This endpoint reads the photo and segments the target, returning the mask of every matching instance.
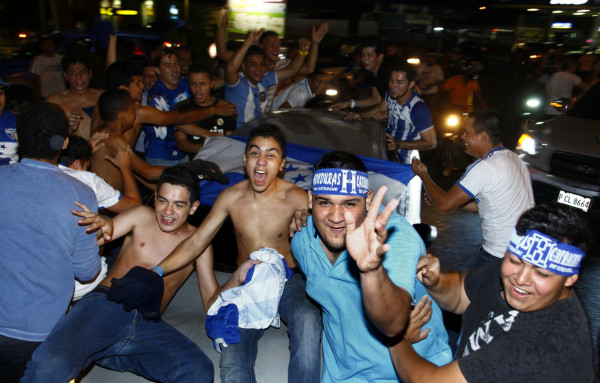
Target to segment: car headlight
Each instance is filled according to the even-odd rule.
[[[459,115],[455,114],[450,114],[446,117],[445,122],[446,122],[446,126],[453,129],[459,126],[460,125],[461,119]]]
[[[538,98],[530,98],[526,100],[526,104],[527,108],[531,109],[535,109],[539,107],[541,104],[541,100]]]
[[[517,150],[520,150],[525,153],[532,156],[536,156],[541,152],[542,148],[541,143],[537,140],[528,134],[522,134],[518,141]]]

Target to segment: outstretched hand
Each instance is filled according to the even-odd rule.
[[[75,201],[74,204],[82,209],[82,211],[72,210],[72,214],[83,218],[77,221],[80,226],[87,226],[86,231],[88,234],[98,231],[103,235],[98,240],[98,244],[101,245],[111,240],[114,229],[112,219],[106,216],[104,216],[91,212],[85,204]]]
[[[107,160],[120,169],[131,168],[131,162],[132,150],[130,146],[123,142],[116,145],[116,154],[113,156],[109,155],[105,155],[105,159]]]
[[[398,204],[398,199],[392,199],[379,214],[379,212],[382,201],[388,187],[382,186],[378,191],[371,202],[367,215],[362,223],[357,223],[351,211],[346,211],[344,216],[346,227],[346,245],[349,255],[355,260],[360,271],[364,273],[374,271],[381,266],[385,253],[390,249],[390,245],[385,243],[388,235],[386,228],[388,220]]]

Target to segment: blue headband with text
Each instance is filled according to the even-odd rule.
[[[525,236],[519,236],[515,229],[508,247],[508,251],[525,261],[529,262],[535,266],[542,268],[563,276],[570,276],[579,273],[582,259],[585,257],[585,253],[577,247],[561,242],[538,231],[534,230],[528,230]]]
[[[319,169],[313,173],[312,182],[312,192],[316,195],[349,195],[362,197],[366,197],[369,190],[368,174],[360,171],[345,169]]]

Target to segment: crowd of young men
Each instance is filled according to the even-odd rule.
[[[372,97],[359,105],[375,107],[353,118],[388,116],[388,146],[421,178],[432,204],[445,211],[469,204],[480,212],[485,241],[466,272],[441,272],[438,258],[426,253],[423,242],[407,219],[396,212],[397,199],[381,207],[386,188],[370,190],[366,166],[353,154],[337,151],[326,154],[314,165],[311,188],[307,192],[280,178],[286,161],[286,136],[275,126],[261,125],[251,132],[242,154],[247,179],[223,190],[198,229],[186,221],[198,209],[200,191],[194,166],[182,166],[201,145],[193,137],[208,137],[218,120],[238,112],[237,126],[270,108],[269,88],[295,75],[315,52],[309,40],[300,39],[298,56],[281,69],[267,63],[273,56],[253,44],[267,44],[262,31],[251,31],[241,47],[230,56],[225,75],[225,97],[231,104],[211,96],[212,79],[206,70],[188,64],[185,80],[175,51],[163,50],[156,62],[160,79],[147,91],[149,107],[140,105],[144,89],[142,74],[128,64],[115,62],[107,69],[107,91],[89,89],[90,71],[83,58],[63,58],[69,88],[27,109],[16,120],[16,136],[22,160],[17,164],[0,167],[2,206],[7,211],[0,237],[10,251],[0,255],[3,291],[16,291],[0,297],[0,365],[10,381],[63,382],[76,378],[80,372],[93,363],[115,370],[133,372],[154,381],[212,382],[216,370],[203,350],[160,317],[181,285],[196,269],[203,308],[208,312],[225,291],[247,284],[262,264],[251,256],[259,250],[274,254],[286,272],[274,307],[288,328],[290,347],[288,382],[397,381],[594,381],[593,353],[586,316],[573,289],[590,239],[583,220],[568,207],[552,205],[533,207],[530,179],[520,159],[502,147],[500,118],[494,111],[478,111],[466,121],[466,152],[479,159],[447,194],[430,179],[425,166],[406,150],[435,148],[436,137],[428,107],[417,94],[414,74],[404,67],[384,65],[377,40],[363,44],[363,64],[374,76]],[[234,323],[234,341],[220,348],[219,374],[222,382],[257,381],[254,370],[259,340],[270,325],[250,329]],[[214,273],[211,242],[227,218],[232,220],[238,251],[237,268],[225,285],[219,286]],[[465,315],[457,359],[453,362],[440,308]],[[112,186],[108,206],[98,206],[100,192],[74,179],[90,168]],[[124,241],[115,262],[104,277],[98,246],[123,237]],[[132,177],[134,172],[147,181],[157,181],[154,207],[143,206]],[[101,282],[68,310],[74,278],[84,282],[98,277]],[[94,148],[68,151],[69,133],[89,138],[96,132]],[[144,124],[146,163],[130,152]],[[328,28],[313,28],[312,45],[321,41]],[[121,212],[113,217],[97,214],[99,207]],[[39,201],[53,212],[39,211],[29,201]],[[262,292],[250,291],[247,299],[258,300]],[[57,166],[62,154],[70,169]],[[357,100],[335,108],[357,107]],[[176,139],[177,132],[185,134],[184,144]],[[40,252],[37,243],[52,245]],[[290,226],[297,230],[290,241]],[[96,106],[96,117],[88,110]]]

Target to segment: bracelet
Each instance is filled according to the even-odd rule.
[[[156,272],[159,276],[163,277],[163,269],[159,266],[155,266],[149,269],[152,270]]]
[[[308,55],[309,52],[307,51],[303,51],[299,50],[298,53],[299,54],[302,56],[304,56]]]
[[[356,104],[354,99],[351,99],[350,102],[350,108],[353,109],[354,109]]]

